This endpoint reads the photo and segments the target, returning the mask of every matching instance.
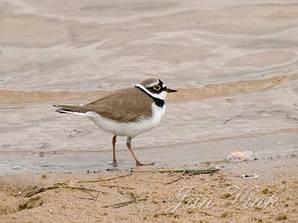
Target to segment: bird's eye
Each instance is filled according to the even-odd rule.
[[[155,91],[159,91],[161,88],[161,86],[160,85],[157,85],[153,86],[153,88]]]

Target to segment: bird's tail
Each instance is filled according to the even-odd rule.
[[[89,111],[86,107],[82,106],[63,105],[54,105],[52,106],[59,108],[56,111],[56,112],[70,114],[79,114],[83,115],[87,112]]]

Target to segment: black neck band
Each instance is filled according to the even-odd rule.
[[[164,106],[165,102],[164,100],[157,98],[154,97],[146,92],[145,90],[138,86],[134,86],[139,89],[154,100],[154,102],[157,106],[162,108]]]

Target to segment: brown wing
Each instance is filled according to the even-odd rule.
[[[153,101],[151,98],[137,88],[128,88],[123,90],[119,90],[111,94],[97,100],[93,102],[87,104],[83,107],[89,111],[93,111],[107,118],[115,120],[121,122],[131,122],[135,121],[141,117],[147,117],[152,115],[151,108]]]

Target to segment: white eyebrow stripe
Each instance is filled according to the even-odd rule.
[[[147,91],[146,87],[142,86],[144,85],[138,84],[134,86],[137,87],[138,87],[145,91],[146,93],[150,95],[154,98],[156,98],[164,100],[163,96],[162,98],[161,95],[152,93],[148,90]]]

